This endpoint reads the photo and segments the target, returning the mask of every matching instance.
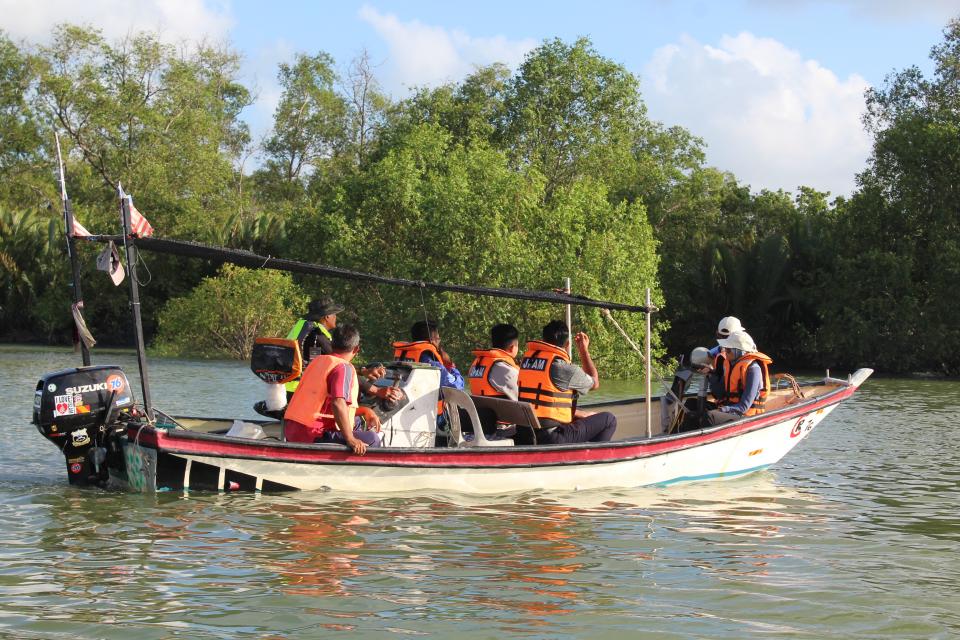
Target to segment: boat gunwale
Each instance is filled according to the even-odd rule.
[[[169,430],[128,423],[128,440],[161,453],[314,465],[342,465],[362,467],[418,467],[427,469],[470,468],[489,469],[609,464],[657,456],[706,445],[758,431],[794,418],[841,403],[856,391],[856,387],[845,385],[818,396],[764,414],[694,431],[596,443],[576,443],[556,445],[526,445],[517,447],[399,448],[381,447],[371,450],[364,456],[356,456],[338,444],[316,444],[255,440],[195,432],[185,429]],[[189,442],[222,446],[220,450],[206,450],[184,446]],[[253,454],[252,449],[277,451],[278,455]],[[528,458],[521,462],[505,462],[510,457]],[[440,456],[455,460],[439,460]]]

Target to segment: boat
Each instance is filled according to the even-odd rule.
[[[142,417],[107,423],[97,418],[87,427],[61,429],[59,437],[47,427],[49,440],[62,443],[70,480],[76,484],[94,484],[104,475],[95,463],[106,464],[113,484],[134,491],[265,491],[320,490],[381,493],[416,491],[492,494],[538,490],[570,491],[603,488],[654,486],[738,477],[771,467],[812,432],[831,411],[851,397],[872,371],[864,368],[845,379],[829,378],[775,389],[768,398],[766,413],[717,426],[670,433],[663,422],[665,397],[639,398],[583,406],[594,411],[612,411],[619,421],[615,441],[561,445],[518,444],[514,439],[490,440],[478,429],[471,439],[456,422],[438,447],[433,430],[403,429],[396,416],[384,422],[384,445],[359,457],[337,444],[302,444],[283,441],[280,421],[242,421],[218,418],[174,417],[159,413],[153,422]],[[127,378],[115,367],[89,367],[50,374],[39,383],[37,412],[50,411],[45,390],[56,381],[94,374],[105,382],[71,386],[85,397],[99,393],[109,405],[106,388],[130,407]],[[444,389],[444,404],[465,410],[477,422],[477,408],[492,408],[535,436],[535,417],[528,405]],[[409,427],[434,422],[438,385],[409,404]],[[436,375],[436,370],[389,362],[387,380],[410,374]],[[648,404],[654,408],[655,422],[648,437],[646,420]],[[95,406],[84,416],[107,413]],[[107,434],[100,447],[94,446],[98,434]],[[242,435],[244,427],[257,435]]]
[[[133,491],[316,491],[389,493],[414,491],[492,494],[538,490],[570,491],[609,488],[655,486],[739,477],[774,465],[813,431],[837,406],[851,398],[873,370],[864,368],[843,379],[827,376],[801,384],[789,376],[779,380],[768,396],[764,413],[716,426],[701,426],[696,414],[703,411],[705,393],[694,394],[693,369],[678,369],[673,386],[657,398],[650,391],[649,324],[653,306],[635,305],[595,300],[561,292],[492,288],[397,279],[178,240],[139,237],[131,231],[128,201],[121,201],[124,230],[123,236],[89,236],[90,241],[122,243],[126,249],[127,271],[132,274],[138,249],[205,258],[247,266],[492,296],[647,313],[647,392],[643,397],[581,406],[583,410],[612,412],[619,422],[614,441],[557,445],[536,445],[539,423],[530,404],[440,388],[438,369],[406,361],[385,363],[386,375],[375,384],[395,386],[404,392],[399,403],[370,402],[382,419],[383,445],[359,457],[340,444],[304,444],[285,441],[279,413],[253,422],[220,417],[169,416],[154,406],[150,394],[135,278],[129,278],[143,397],[138,402],[124,371],[117,366],[89,364],[86,352],[84,366],[44,374],[36,385],[33,420],[42,435],[62,450],[70,484],[120,487]],[[517,426],[512,437],[497,437],[481,428],[492,419]],[[289,370],[260,375],[272,389]],[[446,426],[437,427],[437,405],[442,397]],[[65,202],[65,229],[74,228]],[[79,299],[79,282],[75,281],[74,296]]]

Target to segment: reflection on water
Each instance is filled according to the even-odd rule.
[[[162,494],[147,496],[74,490],[67,485],[59,454],[28,425],[33,386],[39,373],[72,364],[69,353],[0,350],[0,392],[9,405],[0,419],[0,608],[0,637],[59,638],[311,638],[346,632],[353,636],[411,635],[485,637],[634,637],[642,633],[665,637],[847,637],[948,638],[960,631],[957,545],[960,529],[956,511],[960,456],[952,428],[960,387],[956,382],[870,380],[854,401],[843,406],[773,470],[730,481],[653,489],[492,496],[382,495],[315,493],[280,495]],[[192,413],[232,413],[229,408],[251,405],[259,384],[241,364],[160,362],[152,383],[167,410]],[[229,399],[213,391],[217,378],[228,380]]]

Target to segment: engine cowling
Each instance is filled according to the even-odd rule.
[[[107,476],[106,463],[116,444],[108,442],[112,434],[111,424],[120,410],[132,407],[135,398],[125,373],[117,366],[99,365],[61,370],[45,374],[39,380],[36,387],[32,420],[41,434],[59,448],[65,457],[70,484],[83,485],[105,483]]]

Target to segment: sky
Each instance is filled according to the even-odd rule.
[[[243,114],[257,140],[268,134],[278,97],[277,66],[299,53],[328,52],[343,71],[361,51],[368,51],[380,83],[395,99],[407,96],[411,88],[459,81],[476,66],[500,61],[515,70],[529,52],[545,39],[589,37],[598,53],[622,65],[640,78],[642,96],[651,118],[668,126],[681,125],[705,141],[708,164],[731,172],[755,191],[765,189],[795,191],[800,184],[844,196],[855,188],[855,175],[865,168],[872,142],[861,123],[866,88],[881,87],[887,74],[915,65],[930,76],[929,50],[941,41],[946,22],[960,15],[960,0],[699,0],[487,1],[473,3],[426,0],[299,1],[197,0],[0,0],[0,27],[15,39],[37,44],[49,40],[51,26],[58,22],[88,23],[114,39],[142,29],[158,31],[165,40],[180,43],[200,40],[228,43],[243,56],[242,79],[257,99]]]

